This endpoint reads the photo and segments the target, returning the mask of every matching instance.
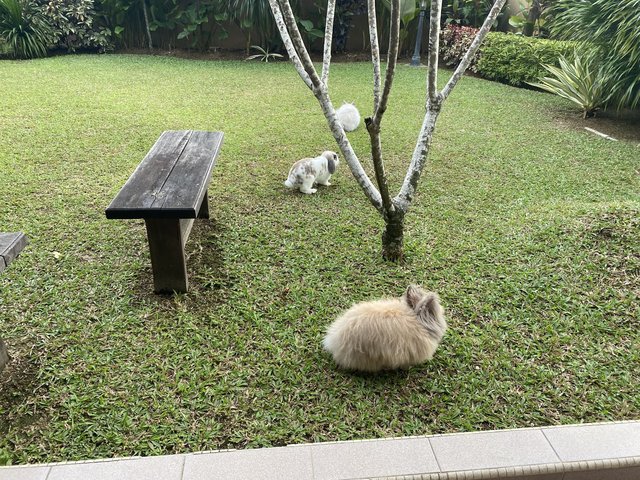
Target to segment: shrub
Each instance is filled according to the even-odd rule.
[[[53,28],[54,44],[71,52],[81,49],[90,49],[102,52],[113,49],[113,38],[111,30],[98,24],[96,20],[96,13],[93,0],[41,0],[41,10]]]
[[[16,58],[28,59],[46,56],[50,29],[46,21],[40,13],[31,9],[28,5],[19,0],[0,0],[0,37],[6,45],[10,55]]]
[[[496,32],[489,32],[481,48],[481,54],[477,61],[477,73],[483,77],[516,86],[523,86],[528,82],[535,82],[545,74],[544,64],[558,66],[561,55],[568,58],[572,57],[575,46],[574,42],[540,39]]]
[[[579,42],[583,50],[597,51],[600,55],[600,62],[610,81],[615,105],[619,108],[625,107],[640,108],[640,0],[559,0],[556,7],[557,14],[552,25],[552,32],[564,38],[570,38]]]
[[[451,24],[442,30],[440,41],[440,59],[445,65],[456,68],[462,58],[470,46],[478,30],[477,28],[461,26]],[[468,70],[477,73],[477,64],[480,53],[478,52],[469,65]]]

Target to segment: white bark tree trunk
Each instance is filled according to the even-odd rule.
[[[431,0],[429,50],[427,74],[426,112],[408,170],[398,195],[390,199],[389,188],[384,168],[380,138],[381,124],[394,78],[398,51],[400,23],[399,12],[399,0],[392,0],[388,58],[384,86],[381,92],[381,73],[375,9],[375,0],[368,0],[369,33],[371,45],[374,81],[373,94],[374,115],[364,120],[371,139],[372,158],[378,189],[374,186],[364,170],[337,117],[328,91],[333,21],[335,10],[335,0],[328,0],[322,73],[318,75],[303,42],[288,0],[268,0],[286,49],[299,75],[312,91],[320,104],[331,131],[355,178],[369,200],[383,217],[386,227],[382,237],[384,258],[394,261],[402,259],[404,218],[415,195],[420,178],[424,169],[437,119],[443,104],[464,73],[506,1],[496,0],[486,19],[458,67],[441,92],[437,87],[437,76],[442,0]]]

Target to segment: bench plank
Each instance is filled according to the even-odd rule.
[[[206,192],[215,161],[223,140],[223,132],[188,131],[165,131],[105,211],[107,218],[196,218]]]
[[[188,218],[195,218],[202,199],[207,189],[211,173],[215,165],[215,159],[222,143],[223,136],[217,132],[194,131],[180,158],[153,205],[154,208],[169,209],[177,209],[194,210]]]
[[[0,233],[0,273],[18,256],[28,243],[27,237],[22,232],[17,232],[13,233]],[[8,354],[7,346],[0,336],[0,372],[4,369],[10,358]]]
[[[0,273],[16,258],[28,243],[26,236],[20,232],[14,233],[0,233]]]

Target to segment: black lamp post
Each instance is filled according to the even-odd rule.
[[[424,19],[427,5],[427,0],[420,0],[420,11],[416,42],[413,56],[412,57],[410,65],[413,66],[420,66],[421,64],[420,52]]]

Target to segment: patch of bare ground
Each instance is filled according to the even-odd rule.
[[[582,219],[584,245],[589,249],[590,253],[596,264],[606,272],[606,281],[610,287],[620,289],[636,297],[640,296],[640,211],[633,209],[617,209],[611,211],[599,213]]]
[[[584,119],[578,111],[574,109],[563,109],[551,111],[552,118],[555,124],[564,129],[586,132],[585,127],[593,129],[618,140],[637,144],[640,148],[640,112],[636,111],[628,111],[616,112],[615,110],[599,112],[595,117]],[[595,136],[596,134],[590,133]]]
[[[253,51],[248,53],[244,50],[210,49],[209,51],[203,52],[197,50],[179,49],[165,50],[167,49],[155,49],[151,50],[145,49],[127,49],[116,52],[122,54],[151,55],[199,60],[234,60],[238,61],[246,60],[248,56],[257,52]],[[332,62],[340,63],[363,62],[372,60],[369,52],[346,52],[344,53],[332,53]],[[322,54],[311,52],[312,61],[322,62]],[[286,54],[283,59],[273,59],[269,62],[287,62]]]
[[[34,393],[38,388],[37,376],[40,369],[36,357],[25,344],[12,344],[7,340],[10,358],[6,367],[0,374],[0,412],[5,412],[0,418],[0,435],[4,435],[12,428],[19,428],[30,424],[37,420],[36,416],[26,412],[30,409],[19,409],[11,408],[17,405],[27,405]],[[7,412],[15,412],[19,410],[24,413],[18,415],[8,414]]]

